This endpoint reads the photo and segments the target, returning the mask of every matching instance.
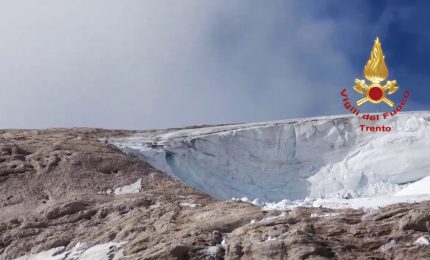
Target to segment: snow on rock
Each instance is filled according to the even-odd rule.
[[[125,243],[115,243],[111,242],[111,243],[97,245],[90,248],[83,252],[79,258],[77,259],[82,260],[105,260],[103,259],[110,260],[117,260],[122,259],[123,255],[123,251],[122,246]]]
[[[221,243],[221,246],[226,250],[227,250],[228,244],[226,239],[224,238]]]
[[[430,245],[430,235],[424,235],[420,237],[413,243],[420,245]]]
[[[428,200],[430,200],[430,195],[400,196],[392,196],[392,194],[383,194],[371,196],[372,197],[358,197],[350,199],[345,199],[339,198],[335,196],[331,197],[315,199],[310,199],[291,201],[285,201],[266,203],[261,203],[260,206],[265,210],[288,210],[297,207],[323,207],[336,209],[337,208],[347,208],[362,209],[367,212],[371,212],[375,209],[397,203],[413,203]]]
[[[281,214],[276,216],[270,216],[257,221],[258,220],[251,220],[250,224],[261,223],[266,223],[271,221],[274,220],[281,218],[283,218],[287,216],[287,212],[283,211],[285,212],[281,212]]]
[[[381,246],[378,250],[382,252],[385,252],[391,249],[392,248],[396,247],[398,244],[397,245],[397,241],[394,240],[390,240],[389,242]]]
[[[279,238],[275,237],[268,236],[266,240],[264,241],[273,241],[278,239]]]
[[[313,213],[311,214],[311,218],[318,218],[333,217],[339,215],[339,213],[334,212],[330,212],[328,213],[319,214],[317,213]]]
[[[65,247],[61,247],[55,248],[35,254],[19,257],[14,260],[118,260],[124,258],[122,246],[127,242],[109,242],[109,243],[97,245],[90,247],[85,243],[77,243],[70,251],[65,251]]]
[[[14,260],[61,260],[65,259],[65,258],[57,254],[62,252],[66,249],[65,248],[64,246],[61,247],[54,248],[46,251],[41,252],[37,254],[28,255],[17,258]]]
[[[222,254],[223,250],[224,250],[222,246],[221,245],[217,245],[215,246],[209,246],[207,249],[207,255],[215,259],[221,254]]]
[[[194,208],[198,206],[198,204],[186,202],[182,202],[184,203],[180,203],[180,206],[189,207]]]
[[[72,250],[67,252],[63,252],[62,254],[58,255],[58,257],[64,257],[65,260],[78,260],[81,255],[84,251],[88,249],[88,244],[86,243],[78,242],[73,248]],[[62,258],[61,258],[59,259],[64,259]]]
[[[133,193],[137,193],[141,191],[142,190],[142,186],[141,182],[142,180],[140,177],[136,182],[129,185],[124,185],[126,186],[119,187],[114,190],[114,194],[117,195],[128,194]]]
[[[259,205],[258,206],[262,203],[260,203],[258,198],[251,201],[251,200],[246,197],[238,198],[233,197],[231,200],[236,201],[240,201],[250,203],[255,205]]]
[[[299,205],[326,205],[334,207],[371,205],[378,206],[397,202],[430,199],[430,194],[419,197],[413,196],[395,197],[391,196],[404,188],[406,184],[416,182],[430,175],[430,112],[411,112],[399,114],[384,121],[375,123],[351,116],[339,116],[299,119],[259,123],[230,125],[177,130],[162,130],[140,133],[131,137],[110,139],[110,143],[145,160],[155,167],[218,199],[225,199],[246,197],[249,202],[257,202],[261,206],[274,208],[280,205],[275,202],[282,201],[282,209]],[[360,130],[360,124],[372,125],[383,124],[392,128],[392,132],[364,132]]]

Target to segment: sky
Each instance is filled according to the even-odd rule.
[[[271,1],[227,0],[183,0],[71,0],[67,1],[47,0],[12,0],[0,2],[0,128],[95,127],[125,129],[165,128],[194,125],[251,122],[348,113],[343,106],[340,93],[345,87],[353,100],[361,98],[352,91],[355,78],[363,78],[363,68],[368,59],[374,39],[379,35],[389,71],[389,79],[397,79],[400,90],[391,98],[398,103],[405,89],[412,93],[404,110],[429,110],[430,29],[429,1],[337,0],[275,0]],[[368,111],[390,110],[389,106],[365,104],[362,109]]]

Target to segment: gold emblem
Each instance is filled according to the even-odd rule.
[[[398,89],[397,80],[387,81],[385,85],[380,85],[387,78],[388,74],[388,70],[384,60],[384,56],[382,51],[381,44],[378,37],[377,37],[370,55],[369,61],[367,63],[364,69],[364,77],[372,83],[369,85],[366,84],[365,80],[355,79],[356,85],[352,88],[359,93],[366,96],[359,100],[355,103],[359,106],[368,101],[375,104],[379,103],[384,102],[392,108],[395,104],[389,99],[385,96],[395,93]]]

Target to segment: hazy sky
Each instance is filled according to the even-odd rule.
[[[183,126],[197,124],[262,121],[310,116],[347,113],[341,104],[340,90],[346,87],[352,96],[353,79],[361,76],[375,37],[380,36],[391,77],[397,79],[402,90],[409,88],[411,95],[407,110],[429,110],[429,72],[430,34],[428,28],[430,21],[430,1],[370,1],[305,0],[301,1],[199,0],[153,0],[63,0],[11,0],[0,2],[0,128],[37,128],[78,126],[138,129]],[[399,101],[400,93],[392,99]]]

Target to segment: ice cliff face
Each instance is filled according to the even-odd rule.
[[[223,199],[238,197],[258,198],[262,201],[297,200],[308,198],[329,197],[338,194],[347,194],[353,196],[369,196],[386,193],[391,194],[401,189],[404,184],[415,182],[430,175],[430,113],[422,112],[402,113],[386,120],[375,123],[351,116],[324,117],[250,124],[244,124],[176,130],[160,130],[141,133],[129,138],[109,140],[115,145],[146,160],[155,167],[216,198]],[[379,125],[383,124],[392,128],[392,132],[361,132],[359,125],[363,123],[367,125]]]

